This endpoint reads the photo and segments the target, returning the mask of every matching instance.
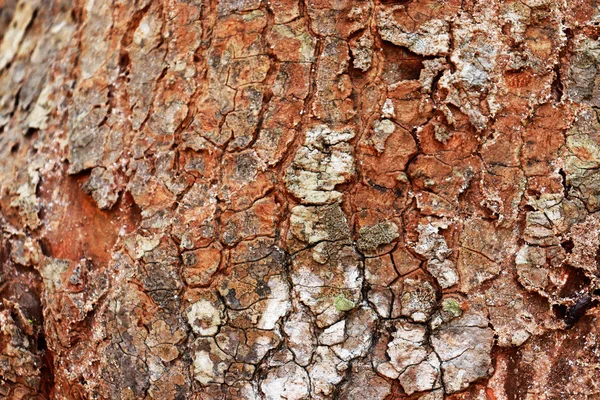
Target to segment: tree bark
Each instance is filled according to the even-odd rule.
[[[595,1],[523,0],[112,0],[0,0],[0,397],[70,399],[599,399],[600,269],[600,39],[600,11]]]

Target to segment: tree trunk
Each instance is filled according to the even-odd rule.
[[[0,0],[0,398],[109,399],[599,399],[600,208],[600,11],[595,1],[523,0],[113,0]]]

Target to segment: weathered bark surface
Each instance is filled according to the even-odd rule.
[[[600,191],[600,9],[595,0],[397,0],[88,0],[0,0],[0,397],[72,399],[427,399],[599,399]]]

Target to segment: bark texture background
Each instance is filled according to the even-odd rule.
[[[71,399],[488,399],[600,399],[599,308],[600,280],[600,9],[596,0],[112,0],[0,0],[0,397]]]

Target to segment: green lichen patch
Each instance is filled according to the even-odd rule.
[[[334,300],[334,304],[336,308],[337,311],[343,312],[352,310],[356,305],[355,302],[352,301],[348,299],[342,294],[339,294]]]
[[[462,310],[458,301],[454,299],[450,298],[449,299],[445,299],[442,304],[442,306],[443,310],[455,317],[458,317],[462,315]]]

